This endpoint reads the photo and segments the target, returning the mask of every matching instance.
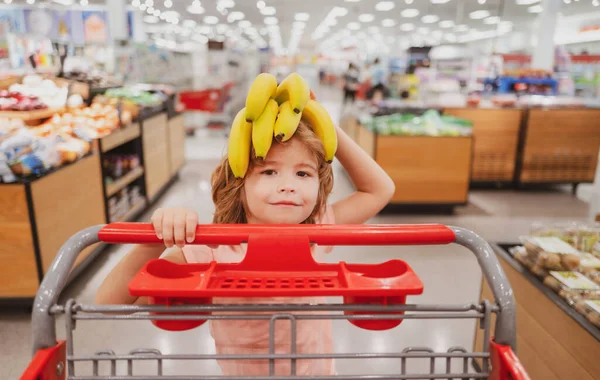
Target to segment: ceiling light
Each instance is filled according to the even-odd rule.
[[[233,8],[235,5],[235,1],[233,0],[219,0],[217,5],[223,8]]]
[[[154,16],[145,16],[143,19],[144,22],[147,23],[152,24],[157,23],[159,22],[159,18]]]
[[[260,13],[267,16],[271,16],[276,14],[276,10],[274,7],[270,6],[266,7],[265,7],[260,10]]]
[[[297,21],[293,23],[293,28],[296,29],[304,29],[306,25],[305,22],[299,21]]]
[[[375,9],[378,11],[387,11],[392,10],[395,6],[395,4],[391,1],[381,1],[375,5]]]
[[[360,22],[366,22],[364,23],[372,22],[375,18],[373,14],[361,14],[358,18]]]
[[[482,5],[486,3],[486,0],[478,0],[478,2],[481,6]]]
[[[449,2],[451,0],[429,0],[432,2],[430,3],[437,4],[444,4]]]
[[[278,19],[275,17],[268,17],[264,18],[264,24],[269,25],[274,25],[278,24]]]
[[[261,0],[262,1],[258,1],[257,4],[257,8],[259,9],[263,9],[266,5],[266,3],[265,2]]]
[[[333,16],[338,17],[342,17],[347,15],[348,13],[348,9],[343,7],[334,7],[331,12]]]
[[[405,3],[410,5],[411,4],[412,4],[414,0],[405,0]]]
[[[436,15],[426,15],[422,17],[421,21],[424,23],[428,24],[435,23],[439,21],[439,17]]]
[[[252,26],[252,24],[251,22],[247,20],[243,20],[238,23],[238,26],[243,29],[248,28]]]
[[[401,16],[407,18],[411,18],[416,17],[420,14],[419,10],[410,8],[406,9],[405,9],[401,12]]]
[[[231,23],[244,19],[245,16],[244,13],[238,11],[234,11],[229,14],[227,18],[227,21]]]
[[[564,0],[564,3],[569,4],[571,3],[571,0]]]
[[[183,26],[185,27],[192,28],[196,26],[197,25],[196,21],[187,19],[183,22]]]
[[[344,0],[347,2],[358,2],[361,0]]]
[[[600,1],[598,0],[593,0],[592,3],[593,6],[598,7],[600,5]]]
[[[218,24],[219,20],[216,16],[205,16],[203,20],[205,24]]]
[[[490,16],[490,12],[486,10],[478,10],[470,13],[469,16],[472,19],[483,19]]]
[[[148,7],[144,4],[141,4],[139,7],[139,8],[141,11],[145,11],[147,8]]]
[[[540,5],[536,5],[528,7],[528,12],[531,13],[541,13],[543,11],[543,7]]]
[[[296,13],[295,16],[295,20],[298,21],[307,21],[310,17],[311,16],[307,13]]]
[[[171,8],[173,5],[173,4],[172,0],[165,0],[164,2],[164,6],[167,8]]]
[[[408,23],[400,25],[400,30],[405,31],[411,31],[415,29],[415,27],[414,25],[410,23]]]
[[[89,4],[89,1],[87,0],[80,0],[80,5],[85,6]],[[36,1],[35,0],[30,3],[32,4]]]
[[[461,24],[463,25],[457,25],[454,29],[454,31],[459,32],[466,32],[470,29],[469,28],[467,25]]]
[[[141,3],[140,4],[140,0],[133,0],[132,2],[132,6],[135,7],[139,7]]]
[[[151,15],[154,13],[154,8],[150,6],[150,7],[147,8],[146,12]]]
[[[455,25],[454,21],[450,20],[444,20],[439,23],[440,28],[450,28],[454,26]]]
[[[497,24],[501,21],[500,17],[496,16],[492,16],[483,20],[483,23],[486,24],[490,25]]]
[[[360,28],[360,23],[356,22],[350,22],[352,23],[348,23],[347,28],[350,30],[359,30]]]
[[[161,12],[160,10],[156,9],[155,11],[154,9],[153,15],[157,17],[160,16]]]
[[[383,27],[394,27],[396,25],[396,21],[392,19],[383,19],[381,23]]]
[[[529,5],[540,2],[542,0],[515,0],[516,4],[519,5]]]
[[[152,7],[154,4],[154,0],[145,0],[145,4],[149,7]]]
[[[7,4],[11,4],[12,2],[12,0],[4,0],[4,3]]]
[[[201,5],[200,1],[196,0],[194,0],[191,5],[188,6],[186,11],[192,14],[203,14],[205,11],[203,7]]]

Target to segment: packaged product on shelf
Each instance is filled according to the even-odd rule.
[[[56,83],[49,79],[45,79],[38,75],[28,75],[23,78],[21,84],[14,84],[9,87],[8,91],[9,93],[20,94],[20,98],[24,108],[19,111],[26,111],[35,109],[52,108],[59,108],[64,107],[67,101],[68,89],[66,86],[58,87]],[[44,105],[37,108],[28,102],[26,102],[26,97],[33,102],[37,100]]]
[[[510,248],[509,251],[517,261],[527,268],[532,273],[538,277],[545,278],[549,274],[548,270],[547,270],[530,257],[525,247],[523,246],[515,246],[517,247]]]
[[[574,306],[577,311],[583,315],[593,324],[598,327],[600,327],[600,300],[580,299],[576,301]]]
[[[550,273],[544,280],[544,284],[553,290],[568,302],[572,304],[580,297],[600,300],[600,286],[592,281],[581,273],[572,271],[550,271]]]
[[[581,226],[580,224],[574,222],[549,224],[538,222],[534,222],[530,230],[531,235],[535,237],[556,237],[566,242],[575,248],[578,248],[579,238],[580,233],[579,230]]]
[[[579,271],[596,283],[600,285],[600,259],[589,253],[584,253],[581,262],[580,266]]]
[[[580,265],[581,261],[581,253],[564,241],[556,237],[527,237],[523,239],[524,245],[527,250],[529,256],[539,265],[543,268],[551,270],[557,270],[568,271],[577,269]]]
[[[585,225],[581,225],[579,230],[578,243],[578,249],[583,252],[592,253],[594,245],[600,241],[600,227],[596,225],[592,226]]]

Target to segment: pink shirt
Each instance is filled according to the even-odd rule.
[[[215,342],[217,354],[268,354],[269,344],[269,322],[253,320],[211,320],[210,329]],[[331,321],[323,320],[302,320],[297,322],[297,354],[321,354],[333,352],[332,332]],[[187,246],[182,249],[187,263],[212,262],[240,262],[246,253],[246,245],[243,246],[220,246],[214,249],[206,246]],[[269,376],[269,360],[220,360],[219,364],[224,376]],[[275,298],[213,298],[214,304],[298,303],[325,303],[325,298],[311,297],[300,298],[279,297]],[[296,376],[320,375],[335,375],[333,360],[296,360]],[[282,320],[275,323],[275,354],[291,354],[291,329],[289,320]],[[275,365],[275,375],[284,376],[291,375],[291,360],[276,360]],[[335,224],[332,207],[328,206],[325,214],[317,224]],[[313,255],[318,262],[320,256],[331,251],[332,247],[324,247],[314,246]]]

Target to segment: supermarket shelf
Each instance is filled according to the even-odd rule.
[[[20,119],[24,121],[29,121],[43,119],[48,118],[52,116],[56,113],[64,112],[64,108],[60,108],[49,108],[40,110],[22,111],[0,111],[0,118],[9,118]]]
[[[130,222],[136,220],[141,213],[145,210],[147,203],[145,200],[139,202],[132,207],[126,214],[117,221],[115,222]]]
[[[505,261],[524,277],[536,288],[552,301],[557,306],[570,317],[573,319],[593,337],[600,342],[600,329],[591,324],[588,320],[569,305],[566,301],[545,285],[544,285],[542,281],[535,276],[526,268],[516,261],[509,252],[509,249],[520,244],[513,244],[500,243],[492,245],[496,253]]]
[[[106,186],[106,191],[107,197],[110,197],[140,177],[144,174],[144,169],[141,167],[137,167],[125,175],[115,182]]]
[[[140,136],[140,123],[135,123],[122,127],[114,131],[110,134],[106,136],[101,139],[101,151],[105,153],[113,149],[126,143],[131,141]]]

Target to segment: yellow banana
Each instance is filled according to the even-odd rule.
[[[333,122],[327,110],[319,103],[315,100],[310,99],[307,103],[302,114],[302,119],[310,125],[315,133],[323,143],[325,151],[326,161],[331,163],[333,161],[337,148],[337,133]]]
[[[310,90],[308,85],[304,79],[298,73],[292,73],[282,81],[277,88],[275,98],[280,105],[289,100],[291,104],[293,111],[298,114],[302,112],[307,102],[310,98]]]
[[[245,120],[249,122],[253,122],[261,115],[270,99],[275,96],[277,89],[277,80],[272,74],[266,73],[260,73],[255,79],[249,90],[246,100]]]
[[[292,107],[291,102],[287,101],[279,106],[279,112],[274,128],[274,135],[277,140],[281,142],[289,140],[295,132],[299,124],[302,114],[296,113]]]
[[[231,128],[228,144],[228,155],[229,165],[235,177],[240,178],[244,177],[248,168],[250,156],[250,149],[252,129],[252,124],[247,122],[244,117],[245,113],[245,107],[236,115]]]
[[[270,99],[261,115],[253,122],[252,129],[252,141],[256,157],[261,159],[265,158],[271,146],[274,134],[274,127],[279,110],[279,106],[275,100]]]

